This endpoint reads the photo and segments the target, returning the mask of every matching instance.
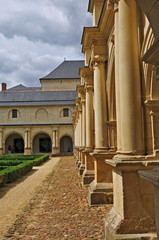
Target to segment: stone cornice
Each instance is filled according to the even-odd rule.
[[[105,1],[103,0],[89,0],[88,11],[88,12],[92,13],[93,11],[93,7],[95,3],[102,3]]]
[[[106,45],[106,39],[105,39],[103,34],[100,31],[98,27],[84,27],[83,32],[82,39],[81,43],[83,47],[82,48],[82,53],[85,53],[86,48],[87,48],[91,49],[92,45],[100,46],[102,45]]]
[[[80,68],[79,72],[80,76],[84,78],[85,80],[88,79],[92,79],[93,78],[93,74],[92,69],[91,71],[89,67],[83,67],[85,68]]]
[[[103,6],[103,7],[99,21],[98,28],[99,26],[100,32],[102,32],[106,40],[109,36],[114,23],[114,13],[113,15],[114,7],[114,3],[115,3],[119,2],[115,0],[108,0],[107,2],[106,0]]]
[[[76,89],[78,93],[83,94],[84,94],[84,85],[77,85],[77,88]]]

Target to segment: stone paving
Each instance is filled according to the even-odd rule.
[[[14,223],[2,239],[5,240],[30,240],[34,239],[39,240],[88,240],[92,240],[103,239],[103,232],[104,226],[103,221],[112,206],[89,207],[87,201],[87,189],[81,186],[81,177],[79,177],[75,164],[74,157],[62,157],[57,168],[52,171],[43,182],[43,183],[37,190],[29,203],[25,207],[20,215],[16,219]]]

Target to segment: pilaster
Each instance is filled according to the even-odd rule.
[[[25,129],[25,133],[24,140],[25,138],[24,147],[24,154],[26,155],[31,154],[31,135],[29,127],[28,129]]]

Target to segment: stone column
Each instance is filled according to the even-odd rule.
[[[117,147],[116,132],[116,121],[108,121],[109,136],[109,139],[110,151],[116,151]]]
[[[25,132],[24,141],[25,139],[24,144],[24,153],[25,155],[30,154],[31,154],[31,149],[30,140],[31,142],[30,135],[30,129],[25,129]]]
[[[56,133],[56,154],[60,152],[59,149],[59,130],[57,128]]]
[[[108,140],[107,117],[107,109],[106,86],[106,66],[105,62],[102,57],[98,56],[93,57],[94,63],[94,100],[95,122],[95,149],[93,153],[90,153],[94,160],[94,165],[95,179],[91,183],[89,189],[89,197],[88,195],[89,204],[92,205],[108,204],[112,203],[112,197],[113,193],[112,184],[112,167],[105,163],[105,159],[109,159],[113,157],[115,153],[108,151]]]
[[[126,1],[122,0],[119,3],[119,71],[120,93],[120,116],[122,143],[122,148],[121,152],[125,154],[142,154],[144,149],[143,138],[142,113],[141,100],[141,87],[139,63],[138,34],[137,27],[136,5],[135,1],[129,0]]]
[[[79,109],[79,124],[80,138],[80,147],[82,147],[82,108],[80,104]]]
[[[52,135],[53,133],[52,138],[52,154],[56,154],[56,130],[53,130],[53,131]]]
[[[86,111],[85,102],[85,98],[83,95],[82,104],[82,146],[85,147],[86,145]]]
[[[88,186],[94,179],[94,162],[92,157],[89,153],[93,152],[94,142],[94,137],[93,133],[94,129],[94,125],[93,106],[93,87],[92,80],[93,79],[89,80],[87,78],[85,86],[86,94],[86,139],[85,158],[85,170],[82,177],[82,185]]]
[[[25,149],[28,148],[28,131],[26,129],[25,134]]]
[[[94,98],[95,118],[95,151],[99,151],[106,150],[108,146],[107,132],[106,123],[107,118],[106,107],[106,67],[105,62],[103,58],[99,56],[95,56],[94,59]]]
[[[78,169],[81,163],[80,162],[80,154],[79,150],[80,146],[80,125],[79,112],[77,108],[77,121],[76,119],[77,123],[77,149],[76,147],[77,153],[77,160],[76,162],[77,164]]]
[[[3,132],[1,128],[0,130],[0,155],[4,154],[3,153]]]
[[[86,84],[86,114],[86,149],[91,150],[93,149],[94,145],[94,138],[93,133],[94,129],[94,125],[93,122],[94,124],[93,107],[93,85],[91,84]]]
[[[29,129],[28,132],[28,148],[31,149],[31,133]]]
[[[81,125],[81,148],[79,149],[80,153],[80,158],[81,164],[79,168],[79,174],[82,176],[83,173],[85,168],[85,153],[84,153],[86,142],[86,115],[85,100],[85,96],[84,85],[78,85],[77,88],[78,93],[80,94],[81,100],[80,105]]]
[[[117,151],[120,151],[122,147],[121,144],[121,140],[122,136],[121,135],[121,121],[120,104],[120,89],[119,72],[119,19],[118,4],[114,4],[114,11],[115,29],[115,63],[115,85],[116,103],[116,110],[117,128]]]
[[[82,164],[82,154],[81,153],[83,149],[82,146],[82,111],[81,102],[78,106],[79,116],[79,151],[78,149],[79,153],[79,167],[80,169],[80,165]]]
[[[143,136],[142,110],[141,101],[141,93],[140,84],[141,86],[139,63],[138,38],[137,25],[137,13],[135,0],[120,0],[119,3],[119,78],[120,86],[119,84],[120,96],[120,114],[121,140],[121,147],[120,154],[116,155],[113,160],[106,160],[106,163],[113,167],[113,186],[114,202],[113,207],[107,217],[105,223],[105,237],[107,240],[124,239],[154,239],[151,233],[155,231],[154,224],[154,218],[147,206],[148,201],[143,196],[144,194],[148,196],[149,194],[149,187],[140,182],[138,174],[138,170],[151,169],[154,165],[158,165],[159,161],[152,159],[148,162],[148,158],[143,155],[144,151]]]

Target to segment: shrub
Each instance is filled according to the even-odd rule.
[[[15,166],[22,163],[24,161],[14,160],[0,160],[0,167],[3,166]]]
[[[21,176],[26,174],[27,173],[31,170],[33,166],[37,166],[39,165],[48,159],[49,159],[49,155],[48,154],[46,155],[9,155],[5,155],[5,159],[4,161],[4,156],[0,156],[0,168],[0,174],[4,175],[2,183],[1,182],[0,186],[2,186],[6,183],[10,183],[14,181]],[[3,157],[3,160],[1,160],[2,159],[1,157]],[[17,160],[18,159],[20,160]]]
[[[47,155],[43,155],[33,161],[34,165],[34,166],[38,166],[45,161],[49,159],[49,154],[45,154]]]
[[[0,155],[0,160],[33,160],[38,158],[42,156],[43,155]]]
[[[29,172],[32,168],[34,164],[33,161],[25,161],[20,164],[16,166],[10,166],[7,168],[1,171],[0,170],[0,174],[4,175],[2,183],[0,185],[2,186],[6,183],[10,183],[14,181],[21,176],[24,175]]]

